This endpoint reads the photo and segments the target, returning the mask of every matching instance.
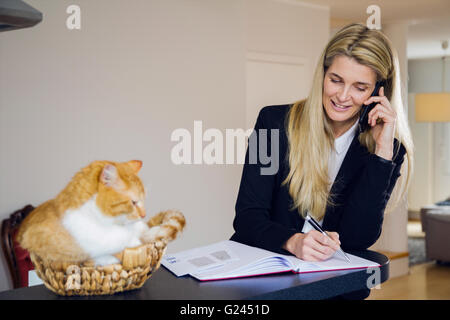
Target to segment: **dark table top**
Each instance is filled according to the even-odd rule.
[[[58,296],[42,285],[0,292],[0,300],[18,299],[49,300],[80,299],[149,300],[208,300],[281,299],[285,300],[296,299],[326,299],[354,291],[368,288],[368,284],[374,285],[386,281],[389,277],[389,258],[377,252],[367,250],[365,251],[350,251],[350,253],[381,264],[381,268],[307,273],[302,274],[286,273],[236,279],[201,282],[187,276],[178,278],[161,266],[144,285],[141,289],[134,290],[107,296],[69,297]]]

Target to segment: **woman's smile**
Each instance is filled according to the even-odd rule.
[[[352,105],[341,105],[335,102],[331,99],[331,102],[334,109],[339,112],[343,112],[349,109]]]
[[[334,131],[335,137],[339,137],[354,124],[359,115],[361,107],[370,95],[375,85],[376,79],[376,74],[370,67],[360,64],[354,59],[344,56],[336,56],[325,74],[323,84],[323,105]]]

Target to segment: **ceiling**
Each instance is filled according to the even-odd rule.
[[[374,4],[379,6],[381,10],[381,19],[382,25],[403,22],[408,24],[407,54],[409,59],[440,57],[444,55],[450,55],[450,48],[444,51],[441,44],[444,39],[450,41],[450,0],[300,0],[297,2],[309,3],[315,5],[326,6],[330,8],[331,24],[332,27],[339,27],[350,22],[365,22],[369,16],[366,12],[367,7]]]

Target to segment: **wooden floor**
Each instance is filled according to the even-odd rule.
[[[370,296],[367,300],[413,300],[417,299],[424,300],[430,299],[441,300],[450,300],[450,265],[439,265],[434,262],[429,262],[410,267],[409,275],[393,278],[381,284],[381,289],[372,289]],[[420,220],[409,220],[407,227],[408,237],[421,238],[425,236],[421,226]]]
[[[411,274],[391,279],[381,284],[381,289],[372,289],[370,296],[367,300],[394,300],[435,299],[439,300],[444,299],[450,299],[450,265],[445,266],[436,264],[435,262],[431,262],[413,266],[409,269]]]

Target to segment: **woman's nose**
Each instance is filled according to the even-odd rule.
[[[344,102],[348,100],[349,98],[349,93],[350,87],[344,87],[338,92],[337,96],[339,100],[339,102]]]

